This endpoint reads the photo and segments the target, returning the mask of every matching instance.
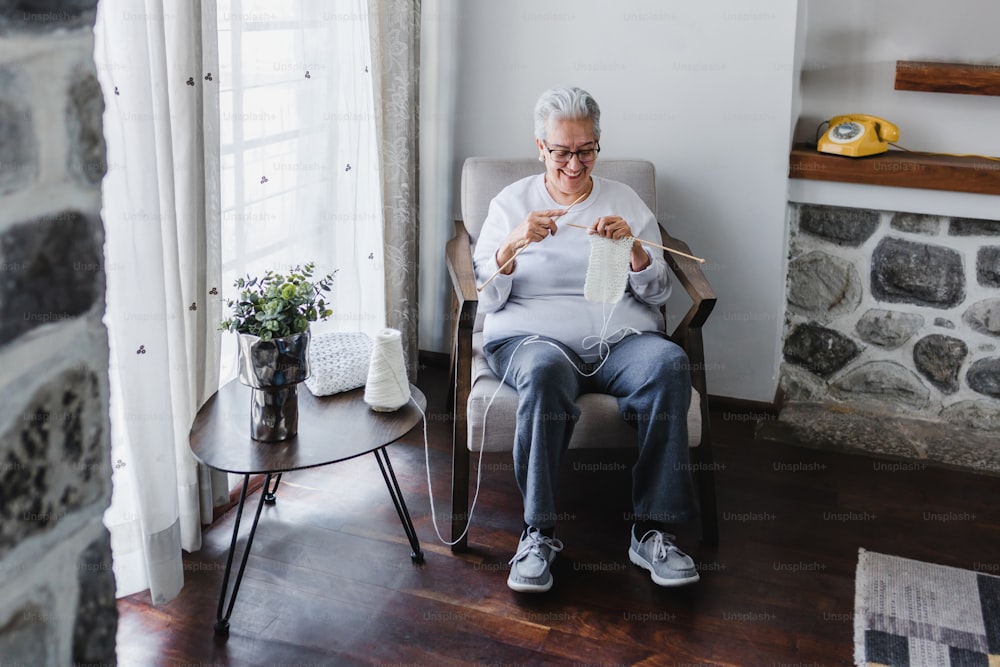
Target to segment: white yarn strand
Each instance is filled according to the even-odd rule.
[[[634,242],[631,237],[615,240],[602,237],[592,233],[590,259],[584,289],[584,295],[587,300],[597,303],[616,303],[622,298],[627,282],[631,248]]]
[[[364,400],[374,411],[387,412],[395,411],[407,403],[410,399],[409,381],[406,372],[400,331],[393,329],[384,329],[376,335],[373,344],[364,396]]]
[[[429,455],[429,441],[427,431],[426,415],[421,411],[424,421],[425,464],[427,473],[427,481],[432,523],[438,538],[443,544],[450,547],[459,543],[468,534],[475,511],[481,487],[482,471],[483,467],[482,463],[485,446],[485,433],[488,414],[496,396],[504,385],[512,364],[514,356],[523,344],[534,341],[539,337],[535,335],[522,340],[515,349],[508,364],[503,376],[488,402],[483,415],[483,428],[481,433],[475,492],[468,513],[464,529],[454,541],[445,540],[438,526],[431,479]]]

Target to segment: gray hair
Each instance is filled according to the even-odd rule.
[[[535,137],[541,140],[547,139],[548,120],[589,119],[593,122],[594,141],[600,141],[600,110],[596,101],[588,92],[577,87],[562,87],[548,90],[541,95],[536,104],[534,112]]]

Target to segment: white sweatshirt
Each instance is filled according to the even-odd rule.
[[[604,339],[612,343],[631,333],[663,330],[664,325],[658,307],[666,302],[672,287],[668,268],[661,251],[645,247],[652,263],[643,270],[629,273],[624,297],[616,304],[593,303],[584,297],[584,286],[589,264],[591,240],[587,231],[566,225],[572,223],[589,227],[601,216],[618,215],[628,222],[634,237],[658,243],[662,243],[656,217],[628,185],[594,176],[594,188],[587,199],[573,206],[571,211],[557,219],[558,231],[540,242],[531,244],[516,257],[514,273],[497,275],[479,295],[479,312],[485,313],[484,340],[488,342],[512,336],[537,334],[558,340],[572,349],[586,362],[599,359],[599,347],[594,345],[604,330]],[[544,176],[540,174],[512,183],[494,198],[476,244],[473,257],[478,284],[482,284],[497,271],[496,253],[510,232],[533,211],[564,208],[551,197],[544,185]]]

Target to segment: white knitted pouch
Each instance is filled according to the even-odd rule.
[[[585,281],[584,295],[587,300],[599,303],[616,303],[622,298],[627,282],[631,248],[634,240],[630,237],[617,240],[608,239],[595,234],[591,236],[591,251],[587,275]]]
[[[372,347],[372,340],[367,334],[360,332],[345,333],[334,332],[319,335],[311,338],[308,355],[312,374],[305,380],[306,387],[315,395],[324,396],[351,390],[366,385]]]

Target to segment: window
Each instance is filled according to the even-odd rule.
[[[250,0],[220,0],[218,6],[221,184],[222,297],[233,297],[236,277],[316,261],[318,273],[336,271],[332,304],[334,315],[327,323],[314,325],[314,333],[331,330],[375,332],[384,326],[384,298],[382,260],[382,222],[373,99],[369,74],[370,51],[366,3],[355,0],[337,0],[329,2]],[[221,357],[222,383],[235,377],[235,340],[226,340]]]

